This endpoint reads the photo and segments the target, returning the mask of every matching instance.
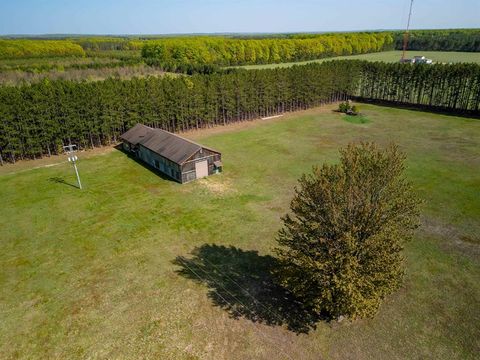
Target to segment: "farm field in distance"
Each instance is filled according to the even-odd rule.
[[[5,58],[0,58],[0,71],[6,71],[27,68],[64,68],[81,65],[91,65],[95,64],[102,65],[107,65],[120,62],[122,60],[136,60],[141,58],[140,51],[136,51],[132,50],[128,51],[118,51],[87,51],[86,56],[59,56],[37,57]]]
[[[151,76],[160,77],[166,74],[175,74],[169,71],[164,71],[160,67],[147,65],[141,55],[141,50],[85,50],[85,56],[57,56],[6,58],[0,59],[0,85],[19,85],[23,83],[34,83],[46,78],[50,80],[99,81],[109,78],[119,78],[125,80],[131,79],[135,77],[140,78]],[[381,61],[393,63],[398,62],[401,56],[401,51],[385,51],[356,55],[342,56],[295,62],[287,62],[271,64],[232,66],[232,68],[261,69],[289,67],[295,65],[302,65],[314,62],[323,62],[333,60],[355,59],[373,61]],[[417,51],[408,51],[407,56],[423,55],[441,63],[480,63],[480,52]]]
[[[16,85],[24,83],[22,82],[33,83],[38,82],[46,78],[52,80],[97,81],[106,79],[111,77],[120,78],[125,80],[135,77],[141,78],[149,76],[162,76],[166,73],[157,67],[147,65],[143,63],[139,50],[114,50],[110,51],[105,50],[101,51],[87,51],[85,56],[61,56],[10,58],[0,59],[0,85]]]
[[[393,62],[399,62],[401,57],[402,51],[388,51],[373,53],[335,57],[299,62],[273,64],[251,65],[241,66],[242,68],[251,69],[257,69],[283,67],[287,67],[295,65],[301,65],[312,62],[322,62],[332,60],[356,60],[379,61],[395,63]],[[461,52],[439,51],[407,51],[406,57],[412,57],[418,55],[422,55],[433,60],[434,62],[445,63],[475,63],[480,64],[480,52]]]
[[[480,120],[363,104],[359,105],[365,120],[357,124],[332,111],[334,105],[286,115],[280,119],[243,123],[186,134],[195,140],[223,152],[224,174],[182,185],[168,181],[116,150],[96,156],[81,157],[78,165],[85,190],[75,189],[73,170],[69,164],[0,175],[0,195],[4,202],[0,224],[0,358],[65,358],[260,359],[341,359],[404,358],[474,359],[480,351],[479,323],[480,277],[480,196]],[[387,299],[374,319],[327,324],[323,322],[301,334],[287,328],[293,321],[287,305],[270,294],[268,265],[280,219],[287,211],[297,179],[314,165],[338,161],[338,149],[350,142],[363,140],[386,144],[393,140],[408,154],[408,176],[423,199],[422,226],[406,249],[407,269],[405,287]],[[206,282],[197,280],[189,267],[199,270]],[[229,310],[218,294],[229,300],[236,311]],[[245,289],[260,300],[260,304],[245,295]]]

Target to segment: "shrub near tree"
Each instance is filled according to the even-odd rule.
[[[404,174],[405,156],[394,144],[383,150],[370,142],[357,145],[351,144],[341,151],[340,164],[323,166],[314,169],[312,174],[302,176],[291,204],[291,213],[283,217],[283,227],[279,232],[277,240],[280,246],[276,249],[281,265],[277,273],[282,284],[320,315],[326,315],[332,319],[346,317],[351,319],[373,316],[386,296],[391,294],[401,286],[404,273],[404,259],[402,253],[404,245],[412,236],[413,231],[418,225],[418,208],[419,202]]]
[[[348,100],[344,102],[341,102],[337,111],[350,115],[357,115],[359,114],[358,109],[356,105],[352,105],[350,101]]]

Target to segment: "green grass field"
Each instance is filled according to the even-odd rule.
[[[80,154],[79,166],[85,190],[75,189],[73,171],[69,164],[0,175],[0,196],[3,202],[0,223],[0,359],[31,358],[282,359],[475,359],[480,351],[480,237],[480,120],[366,105],[360,105],[365,123],[351,123],[340,114],[318,109],[243,126],[213,129],[191,135],[198,141],[223,151],[224,174],[183,185],[166,180],[117,151],[91,157]],[[408,175],[425,202],[421,227],[406,250],[408,266],[405,287],[385,301],[375,319],[327,324],[319,321],[313,329],[307,318],[294,312],[295,307],[279,298],[268,274],[275,234],[287,209],[297,178],[314,165],[338,161],[338,149],[350,141],[371,140],[384,144],[395,140],[408,155]],[[200,274],[201,282],[191,270]],[[303,326],[304,333],[295,332]]]
[[[373,61],[395,62],[399,62],[402,52],[400,51],[387,51],[383,52],[375,53],[328,58],[317,60],[276,64],[254,65],[247,65],[241,67],[248,69],[277,68],[275,67],[287,67],[295,65],[302,65],[307,63],[328,61],[333,59],[338,60],[348,60],[353,59]],[[435,62],[444,63],[457,63],[461,62],[468,63],[475,63],[480,64],[480,53],[476,52],[453,52],[431,51],[408,51],[406,57],[412,57],[418,55],[423,55],[431,59]]]

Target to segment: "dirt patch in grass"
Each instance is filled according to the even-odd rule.
[[[214,178],[206,178],[197,180],[201,187],[205,188],[211,193],[217,196],[223,196],[235,192],[231,181],[225,177],[220,175]]]
[[[455,227],[435,219],[424,217],[422,220],[421,230],[436,237],[444,240],[441,245],[441,247],[448,252],[452,250],[459,252],[463,255],[472,259],[480,259],[480,239],[477,234],[469,233],[464,233],[460,231]]]

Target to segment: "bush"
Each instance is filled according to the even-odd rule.
[[[351,105],[351,104],[350,100],[347,100],[347,101],[340,103],[337,111],[343,113],[350,115],[359,115],[358,108],[356,105]]]
[[[348,109],[349,109],[349,105],[348,102],[343,102],[339,104],[339,106],[338,111],[343,113],[347,113]]]
[[[334,318],[344,316],[351,319],[374,316],[383,299],[401,286],[404,271],[403,246],[411,237],[413,231],[418,225],[418,201],[404,175],[404,156],[394,144],[383,150],[370,142],[358,145],[350,145],[341,151],[341,164],[324,165],[320,168],[314,168],[312,174],[302,176],[291,204],[291,213],[283,217],[283,227],[279,232],[277,240],[280,246],[275,250],[280,259],[281,266],[277,273],[281,283],[319,314]]]

